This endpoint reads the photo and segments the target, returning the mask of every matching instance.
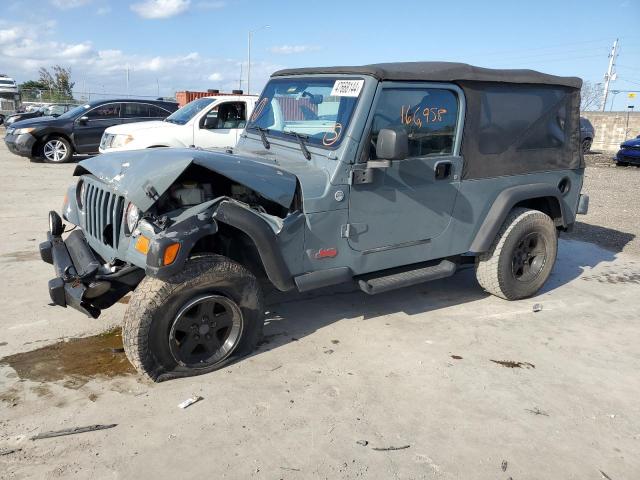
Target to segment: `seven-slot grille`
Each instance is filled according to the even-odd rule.
[[[87,182],[86,185],[84,203],[86,215],[85,220],[85,233],[104,244],[108,245],[115,249],[118,248],[120,235],[123,223],[123,216],[125,200],[124,197],[99,187],[94,184]]]

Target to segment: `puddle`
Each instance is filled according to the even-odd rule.
[[[531,363],[527,362],[504,361],[500,361],[491,359],[490,361],[505,367],[510,368],[522,368],[531,369],[531,368],[535,369],[535,365]]]
[[[6,262],[14,262],[27,261],[40,260],[40,255],[39,251],[35,250],[25,250],[21,251],[17,251],[4,254],[0,255],[0,260]]]
[[[64,387],[75,389],[79,388],[92,379],[98,377],[116,377],[135,373],[134,369],[122,351],[121,329],[117,329],[95,336],[64,341],[32,351],[12,355],[0,359],[0,364],[5,364],[13,368],[21,379],[26,379],[38,382],[47,382],[64,381]]]

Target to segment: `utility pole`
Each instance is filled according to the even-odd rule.
[[[606,108],[607,99],[609,91],[610,82],[616,80],[615,63],[616,58],[618,54],[618,39],[616,39],[609,55],[609,62],[607,72],[604,77],[605,80],[603,94],[603,98],[601,106],[601,111],[604,112]]]
[[[126,96],[129,97],[129,65],[127,65],[126,70]]]
[[[255,29],[248,32],[248,55],[247,78],[247,95],[250,95],[250,86],[251,64],[251,50],[252,34],[260,30],[270,28],[270,25],[265,25]]]

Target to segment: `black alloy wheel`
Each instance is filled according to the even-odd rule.
[[[209,294],[199,296],[186,303],[178,312],[171,326],[169,337],[169,346],[172,356],[179,365],[190,368],[205,368],[223,360],[233,352],[242,335],[243,325],[243,318],[239,307],[230,299],[220,295]]]
[[[518,244],[514,250],[512,261],[512,272],[515,279],[524,282],[529,282],[536,278],[543,269],[546,263],[546,256],[547,250],[544,237],[537,232],[532,232],[525,236]]]

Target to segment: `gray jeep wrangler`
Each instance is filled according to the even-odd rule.
[[[40,245],[41,258],[55,267],[56,276],[48,286],[53,303],[96,317],[126,294],[133,291],[124,320],[123,337],[127,357],[140,373],[156,381],[210,372],[253,350],[261,339],[263,326],[263,288],[306,291],[351,281],[369,295],[453,275],[460,265],[473,264],[482,289],[511,301],[534,295],[548,279],[556,258],[558,233],[572,228],[576,213],[586,213],[588,198],[581,194],[584,166],[580,144],[579,107],[581,79],[550,76],[529,70],[492,70],[454,63],[386,63],[359,67],[303,68],[276,72],[265,87],[236,150],[158,149],[100,155],[80,163],[74,172],[79,181],[68,190],[61,217],[51,211],[48,240]],[[63,220],[78,227],[66,235]]]

